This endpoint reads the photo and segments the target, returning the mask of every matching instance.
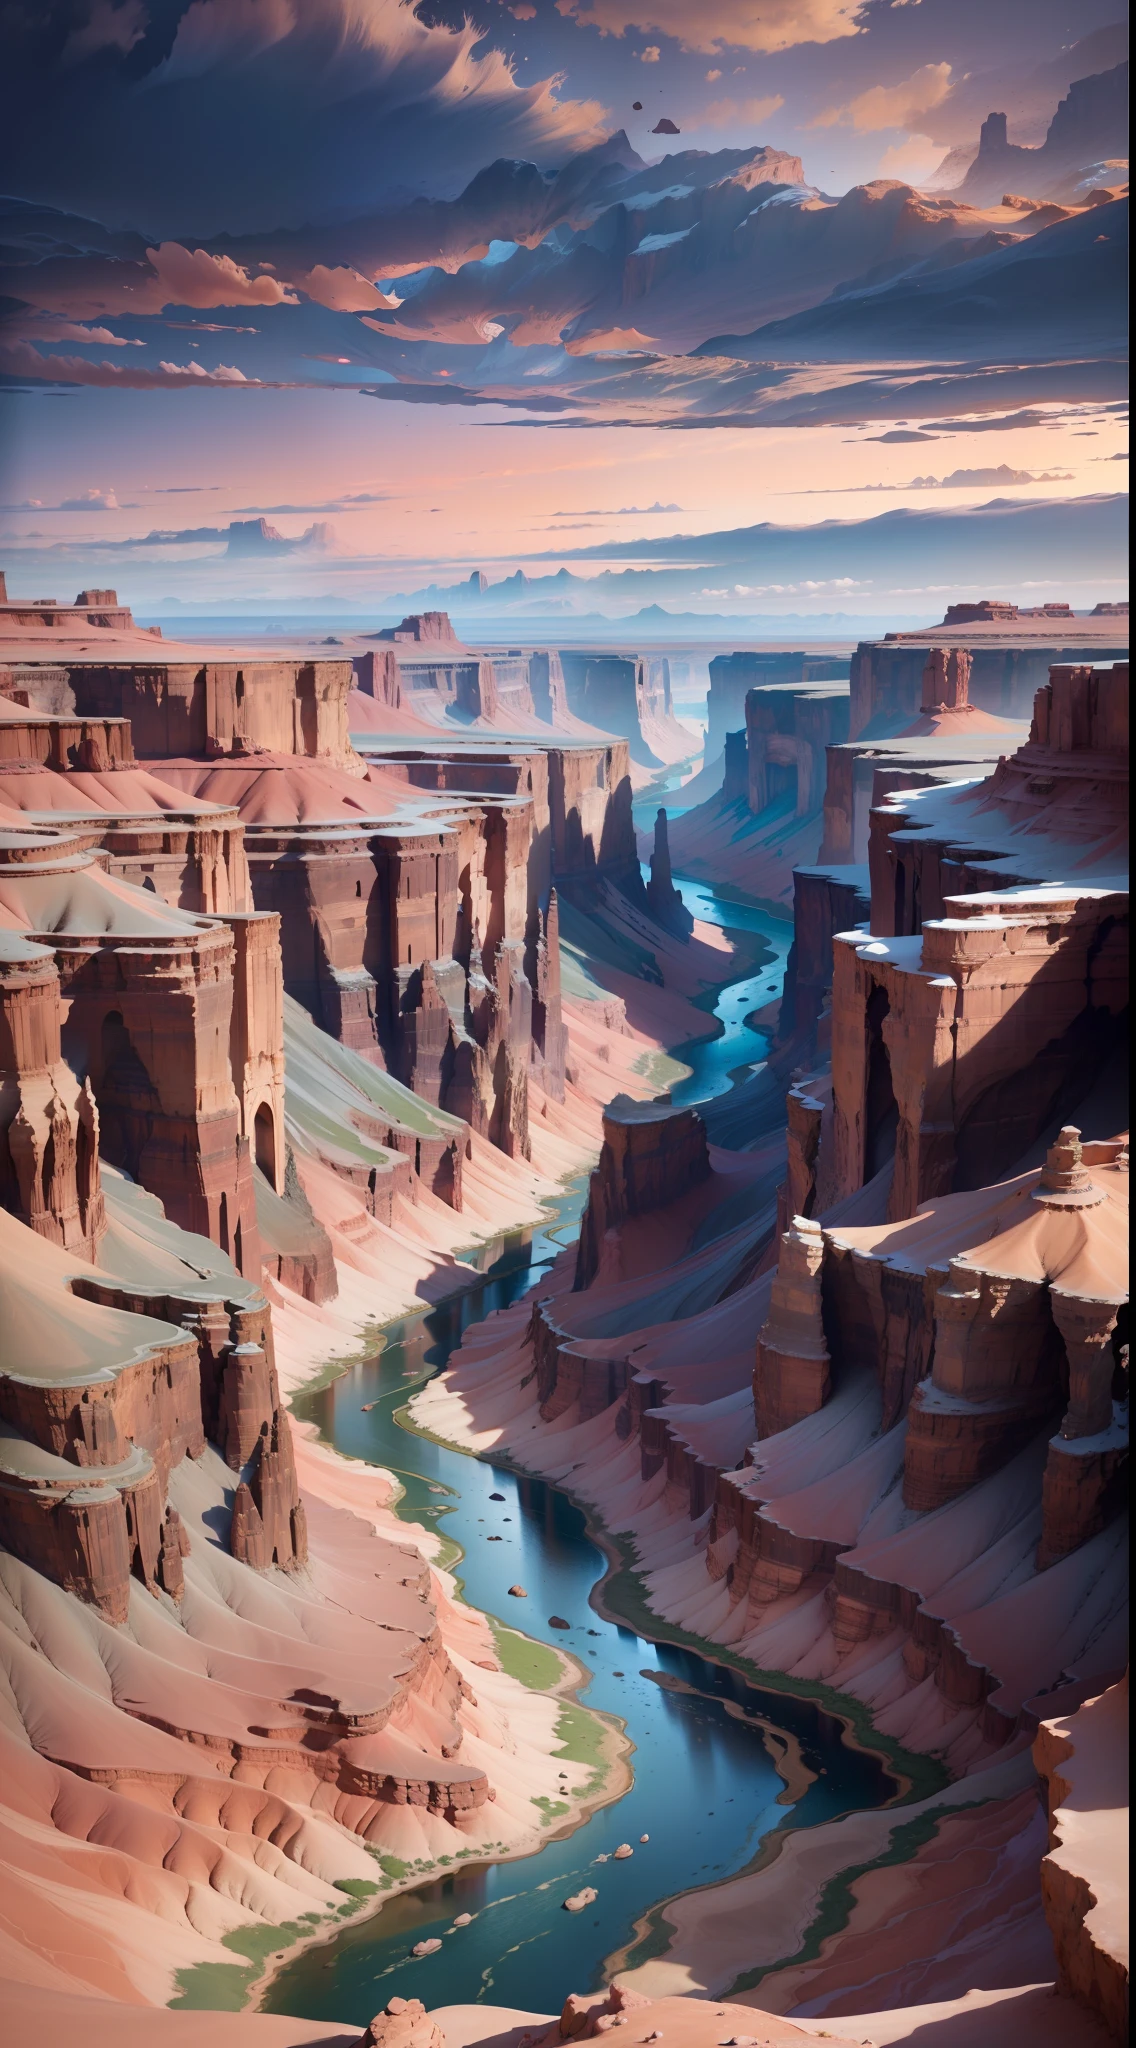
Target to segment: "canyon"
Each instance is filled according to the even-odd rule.
[[[167,642],[103,588],[67,604],[0,597],[0,1531],[5,1999],[19,2038],[545,2047],[631,2025],[686,2048],[808,2040],[1091,2043],[1126,2031],[1123,1736],[1127,1708],[1127,617],[972,602],[851,654],[747,648],[711,660],[706,746],[677,715],[669,655],[630,647],[470,647],[438,611],[322,647]],[[379,1934],[428,1886],[563,1842],[634,1784],[633,1724],[588,1706],[590,1627],[491,1611],[462,1597],[468,1564],[429,1513],[407,1519],[411,1469],[341,1455],[300,1412],[313,1383],[355,1385],[405,1320],[456,1303],[449,1355],[408,1376],[394,1421],[579,1504],[609,1563],[591,1605],[624,1639],[682,1645],[773,1699],[814,1701],[889,1772],[893,1791],[766,1836],[721,1877],[652,1896],[649,1954],[612,1921],[601,1988],[546,1978],[560,2016],[483,2002],[437,2007],[375,1989],[371,2024],[240,2010],[287,1957]],[[691,1097],[723,987],[753,987],[754,1056]],[[729,919],[731,893],[786,931],[784,984],[757,1002],[758,927]],[[519,1232],[544,1246],[498,1307],[491,1286]],[[785,1796],[818,1776],[768,1720]],[[687,904],[692,879],[720,892],[716,924]]]

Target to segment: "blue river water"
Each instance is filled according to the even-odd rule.
[[[732,1670],[603,1618],[590,1603],[607,1567],[578,1506],[556,1488],[445,1448],[403,1428],[396,1417],[419,1385],[443,1367],[470,1323],[526,1294],[576,1232],[588,1178],[583,1175],[565,1191],[541,1227],[507,1241],[474,1291],[387,1327],[382,1350],[292,1406],[342,1452],[392,1469],[405,1489],[398,1513],[437,1529],[462,1549],[456,1569],[468,1601],[536,1640],[571,1650],[590,1675],[577,1697],[619,1721],[633,1744],[631,1787],[579,1827],[523,1859],[462,1864],[386,1901],[378,1914],[351,1923],[280,1970],[263,2004],[266,2010],[364,2023],[394,1994],[421,1997],[430,2005],[479,2001],[543,2012],[557,2011],[568,1991],[600,1987],[618,1957],[622,1968],[646,1952],[636,1925],[667,1896],[733,1875],[750,1863],[774,1829],[812,1825],[848,1810],[882,1804],[896,1788],[881,1760],[844,1742],[840,1723],[811,1703],[761,1691]],[[675,1099],[706,1099],[762,1055],[765,1040],[742,1021],[783,971],[786,932],[756,907],[726,902],[698,884],[682,884],[684,897],[696,916],[762,936],[770,952],[759,971],[717,999],[724,1038],[674,1050],[696,1069]],[[571,1915],[562,1902],[587,1884],[598,1891],[595,1906]],[[410,1949],[429,1936],[441,1939],[441,1950],[417,1960]],[[587,1782],[587,1770],[568,1762],[567,1788]],[[635,1850],[626,1860],[609,1860],[624,1841]],[[523,1602],[508,1595],[513,1582],[527,1589]],[[567,1630],[550,1627],[552,1615],[570,1622]]]

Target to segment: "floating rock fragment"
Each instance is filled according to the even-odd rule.
[[[598,1893],[593,1887],[584,1887],[578,1893],[571,1895],[564,1900],[563,1905],[564,1909],[573,1913],[582,1911],[596,1900]]]
[[[569,1630],[572,1625],[569,1621],[557,1615],[554,1615],[548,1618],[548,1626],[561,1630]]]
[[[632,1846],[628,1843],[620,1843],[613,1853],[615,1860],[625,1860],[633,1855],[634,1852]]]
[[[502,1493],[494,1491],[490,1494],[489,1499],[495,1502],[504,1502],[506,1498]]]
[[[528,1597],[526,1589],[518,1583],[509,1587],[508,1594],[513,1597],[522,1598]]]
[[[411,1951],[413,1957],[422,1957],[431,1954],[442,1948],[441,1938],[431,1937],[423,1940],[414,1945]]]
[[[453,1924],[454,1928],[464,1928],[472,1923],[473,1915],[467,1912],[464,1912],[455,1917]]]
[[[642,1833],[639,1839],[642,1844],[648,1843],[650,1838],[647,1833]]]

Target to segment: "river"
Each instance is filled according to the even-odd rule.
[[[579,1697],[622,1722],[634,1745],[632,1787],[573,1831],[524,1859],[464,1866],[399,1895],[282,1968],[262,2004],[266,2011],[365,2023],[393,1994],[422,1997],[429,2006],[480,2001],[537,2011],[557,2011],[568,1991],[598,1988],[614,1955],[625,1968],[660,1946],[656,1930],[635,1930],[662,1898],[736,1874],[752,1861],[773,1829],[814,1825],[847,1810],[878,1805],[894,1793],[894,1780],[878,1758],[845,1743],[840,1722],[810,1703],[759,1690],[732,1670],[604,1619],[589,1602],[606,1566],[578,1507],[555,1488],[447,1449],[400,1427],[397,1417],[417,1386],[444,1367],[469,1324],[523,1296],[576,1233],[588,1176],[568,1186],[542,1226],[504,1243],[476,1289],[387,1327],[383,1349],[320,1390],[294,1397],[293,1408],[340,1451],[393,1470],[404,1488],[399,1515],[437,1529],[463,1553],[456,1567],[469,1602],[544,1642],[571,1650],[592,1676]],[[790,931],[759,907],[728,901],[701,883],[679,882],[695,915],[764,940],[759,968],[716,995],[721,1037],[674,1049],[693,1072],[671,1092],[680,1102],[720,1095],[765,1052],[765,1039],[743,1020],[779,988]],[[561,1902],[586,1883],[599,1891],[596,1907],[569,1916]],[[411,1946],[430,1935],[443,1939],[441,1951],[413,1960]],[[517,1580],[528,1589],[522,1612],[506,1590]],[[621,1841],[634,1845],[631,1859],[607,1861]],[[552,1614],[570,1621],[568,1632],[548,1627]],[[453,1930],[454,1916],[467,1913],[472,1924]]]

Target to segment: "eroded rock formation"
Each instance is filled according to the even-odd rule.
[[[711,1172],[705,1129],[700,1117],[692,1109],[675,1109],[668,1100],[641,1103],[621,1094],[604,1109],[604,1140],[598,1167],[591,1176],[588,1201],[581,1225],[576,1272],[576,1287],[587,1287],[599,1269],[605,1237],[627,1220],[667,1206],[699,1185]]]
[[[612,1104],[575,1264],[561,1260],[533,1313],[505,1312],[492,1347],[473,1340],[414,1407],[422,1422],[470,1444],[491,1414],[494,1445],[582,1496],[633,1549],[648,1604],[669,1622],[806,1687],[823,1682],[861,1701],[896,1740],[944,1758],[980,1816],[972,1827],[936,1809],[934,1847],[917,1851],[907,1897],[864,1889],[856,1933],[824,1939],[834,1958],[763,1977],[761,2003],[804,2001],[827,2018],[858,2010],[842,1968],[864,1970],[894,1912],[913,1943],[894,2001],[995,1993],[1007,1982],[987,1891],[1030,1927],[1030,1956],[1045,1952],[1032,1774],[1018,1764],[1040,1723],[1106,1689],[1126,1663],[1128,1156],[1122,1044],[1127,1004],[1126,667],[1054,666],[1016,751],[991,730],[994,757],[952,774],[950,720],[969,721],[966,664],[949,645],[928,667],[923,729],[894,739],[893,782],[872,805],[872,862],[815,870],[797,905],[800,1022],[791,1020],[767,1070],[704,1111],[713,1136],[754,1176],[717,1207],[721,1152],[702,1186],[662,1165],[684,1148],[651,1141],[667,1105],[640,1111],[634,1130]],[[1117,2028],[1125,1983],[1110,1891],[1102,1912],[1086,1847],[1092,1830],[1103,1840],[1107,1795],[1091,1790],[1083,1856],[1075,1816],[1055,1823],[1054,1869],[1043,1881],[1063,1990]],[[728,1888],[738,1938],[710,1993],[762,1956],[761,1907],[771,1908],[778,1881],[766,1873]],[[668,1191],[647,1232],[629,1194],[640,1145],[645,1186]],[[665,1966],[690,1967],[706,1928],[676,1907],[683,1926]],[[946,1880],[951,1838],[971,1846],[987,1877]],[[915,1929],[924,1878],[954,1933]],[[782,1129],[785,1176],[774,1205],[761,1198]]]

